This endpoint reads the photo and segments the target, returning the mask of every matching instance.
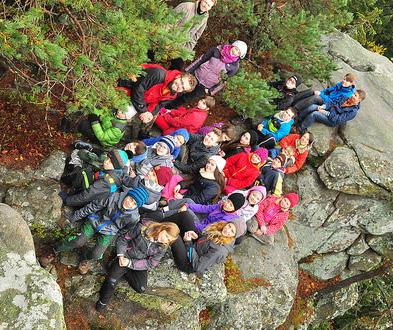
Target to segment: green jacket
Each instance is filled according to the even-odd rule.
[[[127,119],[119,119],[110,115],[105,115],[100,117],[100,122],[96,121],[92,123],[92,128],[96,137],[104,147],[111,147],[117,145],[120,141],[124,134],[125,129],[127,124]]]

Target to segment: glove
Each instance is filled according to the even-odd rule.
[[[95,122],[99,122],[100,118],[95,114],[89,114],[88,117],[88,121],[91,123]]]
[[[60,191],[58,194],[61,199],[62,199],[63,203],[64,204],[65,204],[67,197],[68,199],[68,194],[64,191]]]

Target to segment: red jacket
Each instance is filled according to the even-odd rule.
[[[155,68],[164,71],[165,77],[163,82],[154,85],[147,89],[144,89],[144,83],[138,84],[139,80],[149,81],[149,75],[139,77],[135,84],[137,85],[136,90],[133,89],[135,93],[143,93],[143,99],[146,104],[146,110],[152,113],[154,110],[159,111],[156,108],[160,102],[174,99],[177,97],[177,93],[173,94],[169,93],[164,93],[169,84],[179,76],[181,75],[181,72],[177,70],[167,70],[160,65],[156,64],[144,64],[141,66],[145,69]],[[133,103],[141,103],[138,96],[138,101],[134,99],[130,88],[116,87],[118,89],[125,90],[127,95],[130,96]],[[137,106],[136,108],[137,112],[139,110]]]
[[[295,163],[291,166],[288,167],[284,169],[284,173],[287,174],[294,173],[300,170],[300,169],[304,164],[308,155],[308,149],[306,149],[303,153],[299,153],[299,151],[296,147],[296,140],[298,140],[301,136],[298,134],[291,134],[281,139],[279,143],[281,148],[284,149],[289,146],[290,146],[294,147],[295,151],[294,155],[295,159]]]
[[[271,195],[259,204],[258,210],[255,216],[256,216],[259,226],[266,226],[267,230],[266,234],[272,234],[279,230],[285,223],[289,216],[289,212],[280,210],[273,218],[269,220],[265,219],[264,214],[271,208],[276,206],[275,202],[281,197],[274,196],[276,195]]]
[[[202,127],[208,116],[208,112],[205,110],[201,110],[198,108],[193,108],[187,109],[183,107],[179,107],[178,109],[171,110],[171,111],[162,115],[158,115],[171,127],[168,129],[163,131],[164,135],[172,134],[176,129],[183,128],[189,132],[195,134]]]
[[[260,174],[260,169],[250,162],[250,155],[245,152],[241,152],[230,157],[226,159],[226,164],[224,168],[224,172],[227,179],[227,186],[231,186],[237,188],[244,188],[248,187],[253,184]]]

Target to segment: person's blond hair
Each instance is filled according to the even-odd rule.
[[[353,84],[355,82],[356,78],[355,74],[351,73],[347,73],[344,77],[345,80]]]
[[[145,232],[146,238],[153,241],[157,241],[159,235],[162,231],[166,231],[169,237],[169,242],[165,246],[169,246],[176,241],[177,238],[179,237],[180,231],[178,227],[175,223],[169,222],[164,222],[160,223],[151,221],[147,226]]]
[[[235,237],[227,237],[222,234],[222,231],[224,227],[230,223],[231,222],[222,221],[220,221],[209,225],[205,228],[203,232],[208,235],[208,239],[219,245],[227,245],[231,243],[235,240]]]
[[[361,102],[362,101],[366,98],[367,95],[365,91],[361,89],[358,89],[357,92],[359,96]]]
[[[212,109],[214,107],[216,103],[214,97],[210,96],[206,96],[205,99],[206,104],[209,109]]]

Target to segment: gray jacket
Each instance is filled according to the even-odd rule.
[[[162,156],[157,155],[155,147],[148,147],[147,156],[142,162],[136,164],[135,166],[136,174],[140,176],[144,176],[150,172],[154,167],[159,166],[169,167],[172,168],[173,166],[173,157],[172,155],[168,155]]]
[[[122,207],[123,200],[127,196],[127,192],[118,192],[111,194],[107,199],[96,200],[88,204],[75,212],[70,219],[71,223],[77,221],[86,217],[96,231],[103,235],[116,235],[120,230],[137,223],[139,221],[140,217],[137,209],[127,210]]]
[[[190,50],[193,50],[197,42],[203,33],[207,25],[207,21],[209,17],[208,13],[201,15],[198,14],[199,1],[196,2],[187,2],[181,3],[176,7],[174,9],[176,12],[183,13],[184,16],[178,21],[177,25],[182,27],[188,22],[195,17],[199,18],[196,23],[195,22],[189,32],[190,41],[185,44],[184,47]]]

